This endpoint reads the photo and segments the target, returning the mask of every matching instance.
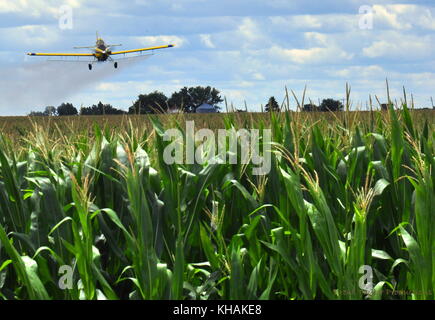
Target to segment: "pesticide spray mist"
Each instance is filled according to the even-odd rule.
[[[43,111],[46,106],[56,106],[63,102],[67,102],[68,98],[81,92],[97,84],[103,80],[114,77],[124,70],[149,57],[151,55],[145,55],[119,61],[119,69],[115,69],[112,62],[102,63],[94,63],[92,72],[88,70],[88,63],[83,61],[62,61],[26,62],[21,65],[14,67],[10,67],[2,70],[0,80],[0,115],[6,116],[11,115],[27,115],[31,110],[38,111]]]

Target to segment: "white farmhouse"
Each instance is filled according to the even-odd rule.
[[[209,104],[204,103],[197,108],[196,109],[196,113],[216,113],[217,111],[216,107],[213,106]]]

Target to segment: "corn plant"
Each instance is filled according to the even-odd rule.
[[[285,112],[264,114],[186,115],[167,115],[124,118],[114,126],[114,118],[82,127],[87,118],[63,120],[32,120],[32,131],[21,131],[19,137],[5,130],[0,136],[0,299],[279,299],[435,299],[435,193],[434,112],[426,113],[424,117],[417,111],[410,111],[405,104],[398,108],[390,104],[389,111],[349,112],[349,101],[345,112],[320,114],[291,112],[288,98]],[[165,129],[176,128],[183,132],[183,139],[189,139],[183,125],[188,120],[195,120],[198,126],[225,130],[231,136],[238,129],[272,129],[271,168],[267,175],[253,175],[253,163],[242,164],[240,151],[235,163],[207,162],[166,164],[162,156],[171,142],[165,140]],[[373,271],[372,286],[361,288],[361,269],[364,265]],[[69,287],[61,286],[66,265],[71,270]],[[226,141],[224,150],[227,157],[234,152]],[[239,140],[237,150],[243,150]],[[71,121],[64,125],[60,121]]]

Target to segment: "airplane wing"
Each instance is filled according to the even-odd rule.
[[[67,53],[27,53],[27,55],[32,56],[57,56],[72,57],[76,56],[77,57],[88,57],[93,56],[95,55],[91,53],[87,54],[68,53]]]
[[[138,55],[128,56],[113,58],[113,61],[132,61],[136,60],[145,59],[149,58],[153,56],[153,54],[142,54]]]
[[[169,45],[160,46],[154,47],[145,48],[129,50],[121,51],[116,51],[111,53],[111,55],[125,54],[139,52],[155,50],[159,49],[170,48],[176,46],[171,44]]]

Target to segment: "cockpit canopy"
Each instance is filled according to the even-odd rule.
[[[102,39],[98,39],[96,43],[96,47],[102,50],[104,50],[106,47],[105,43]]]

